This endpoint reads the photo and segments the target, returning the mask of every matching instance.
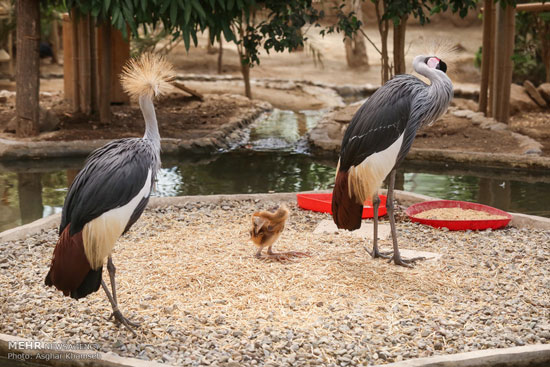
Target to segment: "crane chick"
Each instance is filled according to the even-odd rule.
[[[255,212],[252,216],[252,228],[250,231],[251,239],[258,248],[255,256],[259,259],[269,259],[277,261],[284,261],[289,260],[295,257],[300,257],[309,256],[307,253],[291,251],[291,252],[276,253],[272,252],[272,246],[279,237],[284,229],[286,221],[290,215],[287,206],[281,205],[273,211],[265,211]],[[262,250],[267,247],[267,255],[262,255]]]

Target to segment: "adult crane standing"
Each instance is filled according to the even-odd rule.
[[[390,174],[387,197],[387,206],[393,243],[393,254],[390,259],[397,265],[410,266],[415,259],[406,260],[400,257],[395,226],[393,195],[396,169],[403,160],[411,147],[417,131],[422,126],[434,122],[446,111],[453,96],[453,87],[451,81],[446,74],[447,65],[436,56],[421,56],[414,57],[413,67],[416,72],[428,78],[432,84],[428,85],[413,75],[404,74],[396,76],[381,87],[361,106],[352,119],[343,138],[333,194],[332,205],[333,219],[338,227],[353,230],[360,228],[363,202],[368,199],[373,199],[374,214],[373,247],[371,254],[373,258],[390,256],[379,251],[377,234],[379,198],[378,191],[384,179]]]
[[[143,138],[127,138],[115,140],[96,150],[91,154],[71,185],[64,204],[59,232],[60,236],[54,251],[50,269],[44,283],[49,286],[53,285],[67,296],[78,299],[96,291],[102,286],[113,308],[112,316],[134,333],[133,327],[140,326],[124,317],[118,307],[115,280],[115,269],[111,256],[116,240],[134,224],[145,209],[160,166],[160,138],[153,101],[154,97],[165,93],[170,87],[169,81],[173,78],[173,69],[165,59],[151,54],[144,54],[138,59],[131,60],[124,69],[121,79],[125,91],[139,100],[139,104],[145,120],[145,133]],[[102,277],[102,270],[106,258],[111,285],[112,295]]]

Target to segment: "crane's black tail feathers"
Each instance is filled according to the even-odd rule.
[[[98,291],[101,284],[102,274],[102,267],[98,268],[100,269],[95,270],[91,269],[87,274],[83,281],[80,285],[75,291],[71,291],[70,296],[75,299],[79,299],[84,297],[94,292]]]
[[[332,213],[333,219],[338,228],[350,230],[360,229],[361,224],[361,220],[363,208],[363,205],[359,203],[353,192],[350,198],[349,192],[348,177],[348,171],[339,171],[337,174],[332,197]]]

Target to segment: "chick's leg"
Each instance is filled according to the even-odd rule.
[[[287,261],[293,259],[291,258],[300,257],[307,257],[311,256],[308,253],[293,251],[286,252],[276,253],[272,251],[272,246],[269,246],[267,252],[267,258],[270,259],[278,261]]]

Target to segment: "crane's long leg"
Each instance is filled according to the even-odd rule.
[[[400,253],[397,240],[397,234],[395,226],[394,207],[394,187],[395,181],[396,171],[397,170],[393,169],[390,175],[390,180],[388,188],[387,197],[387,201],[386,205],[389,217],[392,237],[393,245],[393,255],[390,259],[390,263],[393,260],[395,264],[407,267],[411,267],[414,262],[425,259],[426,258],[420,257],[409,259],[402,259]]]
[[[111,284],[112,292],[112,296],[109,291],[103,279],[101,283],[103,288],[112,306],[113,311],[109,319],[113,318],[127,327],[132,333],[136,334],[132,327],[139,327],[139,323],[132,322],[122,315],[118,307],[116,292],[116,288],[115,277],[116,269],[112,261],[112,257],[108,257],[107,267],[109,274]]]
[[[387,258],[391,257],[388,254],[380,252],[378,246],[378,216],[380,201],[380,199],[377,192],[373,196],[372,200],[373,204],[373,249],[371,253],[366,247],[365,249],[374,259],[379,257],[383,258]]]
[[[111,284],[112,294],[115,304],[118,305],[116,290],[115,281],[115,277],[116,269],[112,260],[112,256],[108,256],[107,267],[107,268],[109,275]]]

